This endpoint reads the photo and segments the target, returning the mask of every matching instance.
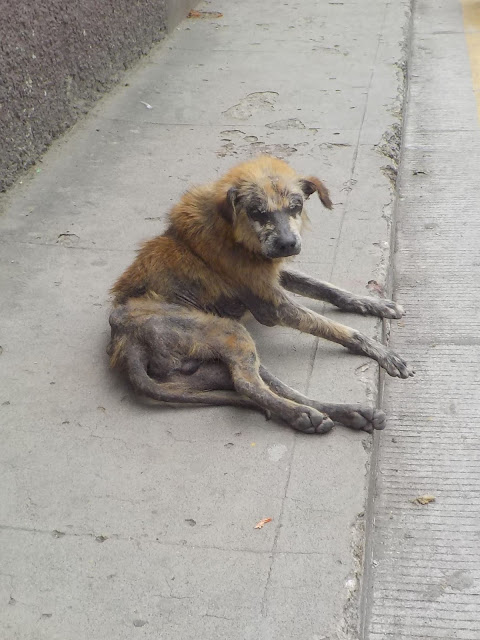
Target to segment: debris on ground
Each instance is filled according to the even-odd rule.
[[[214,11],[202,11],[192,10],[188,13],[187,18],[208,19],[214,19],[223,17],[222,13]]]
[[[413,500],[411,501],[414,503],[420,504],[421,505],[425,505],[435,501],[436,500],[434,496],[426,494],[426,495],[419,496]]]
[[[97,543],[102,543],[106,541],[109,538],[107,537],[109,536],[99,535],[95,537],[95,541],[99,542]]]
[[[257,523],[254,528],[257,529],[262,529],[266,523],[271,522],[272,520],[272,518],[264,518]]]
[[[134,620],[133,621],[133,626],[136,627],[142,627],[149,623],[148,622],[148,621],[138,619]]]

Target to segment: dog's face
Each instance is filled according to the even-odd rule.
[[[229,192],[228,196],[231,200],[236,213],[236,239],[250,247],[256,249],[266,258],[281,258],[296,255],[301,251],[301,233],[304,198],[300,190],[292,190],[283,188],[279,191],[274,190],[275,181],[270,185],[248,184],[239,189],[233,187]]]
[[[306,217],[304,210],[304,201],[316,190],[324,205],[331,208],[328,192],[322,183],[316,178],[300,178],[285,162],[269,157],[262,157],[239,166],[230,173],[234,185],[229,188],[226,195],[226,206],[222,210],[222,215],[232,224],[235,240],[252,251],[270,259],[286,258],[300,253],[302,244],[301,237],[301,230]]]

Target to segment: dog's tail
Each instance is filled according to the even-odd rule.
[[[137,349],[129,349],[126,360],[126,368],[129,379],[135,391],[139,394],[154,400],[167,403],[218,406],[238,406],[259,409],[258,405],[234,391],[208,391],[188,390],[188,385],[183,385],[178,382],[160,382],[149,376],[146,365]],[[188,382],[188,376],[184,377]]]

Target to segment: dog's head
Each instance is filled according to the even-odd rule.
[[[252,251],[270,259],[283,258],[299,254],[301,250],[301,230],[306,217],[304,210],[304,202],[315,191],[326,208],[333,208],[327,189],[319,179],[313,177],[303,178],[284,162],[269,156],[262,156],[254,160],[244,163],[231,170],[217,185],[218,209],[223,218],[231,225],[235,241]]]

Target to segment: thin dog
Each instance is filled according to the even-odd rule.
[[[310,399],[284,384],[260,364],[254,341],[241,321],[249,313],[264,325],[289,327],[338,343],[353,352],[371,357],[392,376],[407,378],[414,373],[403,359],[385,346],[348,327],[326,318],[299,304],[287,291],[331,303],[342,310],[388,318],[400,318],[404,312],[394,301],[355,295],[285,267],[289,258],[300,253],[302,228],[307,218],[304,203],[315,191],[326,208],[332,207],[328,191],[318,178],[300,176],[285,162],[269,156],[262,156],[234,168],[218,181],[190,189],[170,211],[170,223],[164,234],[145,243],[134,261],[113,286],[114,306],[110,316],[111,338],[108,350],[112,367],[122,367],[137,393],[163,402],[254,407],[280,418],[293,428],[305,433],[326,433],[336,421],[351,428],[369,431],[385,427],[385,414],[380,410],[361,405],[325,403]]]

